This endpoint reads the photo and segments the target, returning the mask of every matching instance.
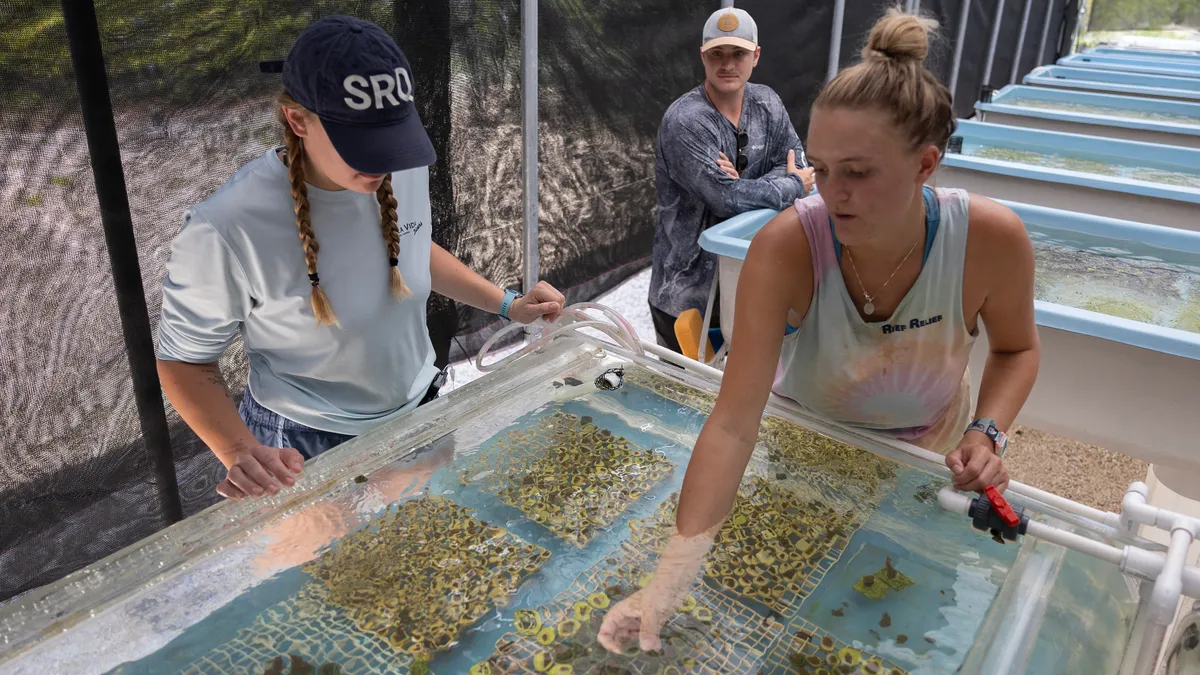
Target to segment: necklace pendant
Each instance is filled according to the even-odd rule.
[[[863,309],[864,313],[871,316],[874,312],[874,306],[872,302],[869,301],[865,303]]]

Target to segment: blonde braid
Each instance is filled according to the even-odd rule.
[[[402,301],[412,293],[404,281],[398,267],[398,261],[400,237],[399,238],[397,209],[398,203],[394,196],[392,188],[392,178],[389,173],[384,179],[377,191],[376,195],[380,205],[382,233],[388,249],[389,263],[391,268],[390,275],[390,286],[391,292],[396,299]]]
[[[305,179],[302,141],[293,130],[280,108],[277,115],[283,124],[291,192],[295,203],[295,211],[298,233],[304,249],[309,277],[312,286],[311,303],[315,318],[320,325],[331,326],[339,325],[327,295],[320,286],[317,271],[317,264],[319,245],[312,230],[309,204]],[[285,107],[302,109],[290,96],[285,93],[280,95],[280,104]]]

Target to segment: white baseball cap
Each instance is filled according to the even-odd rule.
[[[706,51],[717,46],[728,45],[754,51],[758,46],[758,38],[757,27],[754,21],[746,11],[731,7],[716,10],[708,19],[703,30],[701,52]]]

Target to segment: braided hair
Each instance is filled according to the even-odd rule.
[[[283,126],[289,178],[298,234],[304,250],[309,279],[312,286],[311,303],[315,318],[320,325],[329,326],[339,325],[328,296],[321,287],[317,264],[319,251],[319,245],[312,228],[303,157],[304,147],[302,139],[295,133],[283,112],[283,108],[308,113],[288,92],[281,92],[278,98],[277,118]],[[391,268],[389,281],[390,291],[397,300],[403,300],[411,294],[398,268],[399,242],[397,203],[393,193],[391,174],[385,177],[376,194],[380,206],[382,235],[387,247],[388,261]]]

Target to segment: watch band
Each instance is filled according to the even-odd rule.
[[[996,453],[1003,457],[1007,447],[1008,438],[1006,434],[997,427],[995,420],[984,417],[974,419],[964,432],[977,431],[983,433],[993,441]]]
[[[520,293],[511,289],[506,289],[505,294],[500,305],[499,316],[505,319],[510,319],[509,314],[511,307],[515,300],[524,296]]]

